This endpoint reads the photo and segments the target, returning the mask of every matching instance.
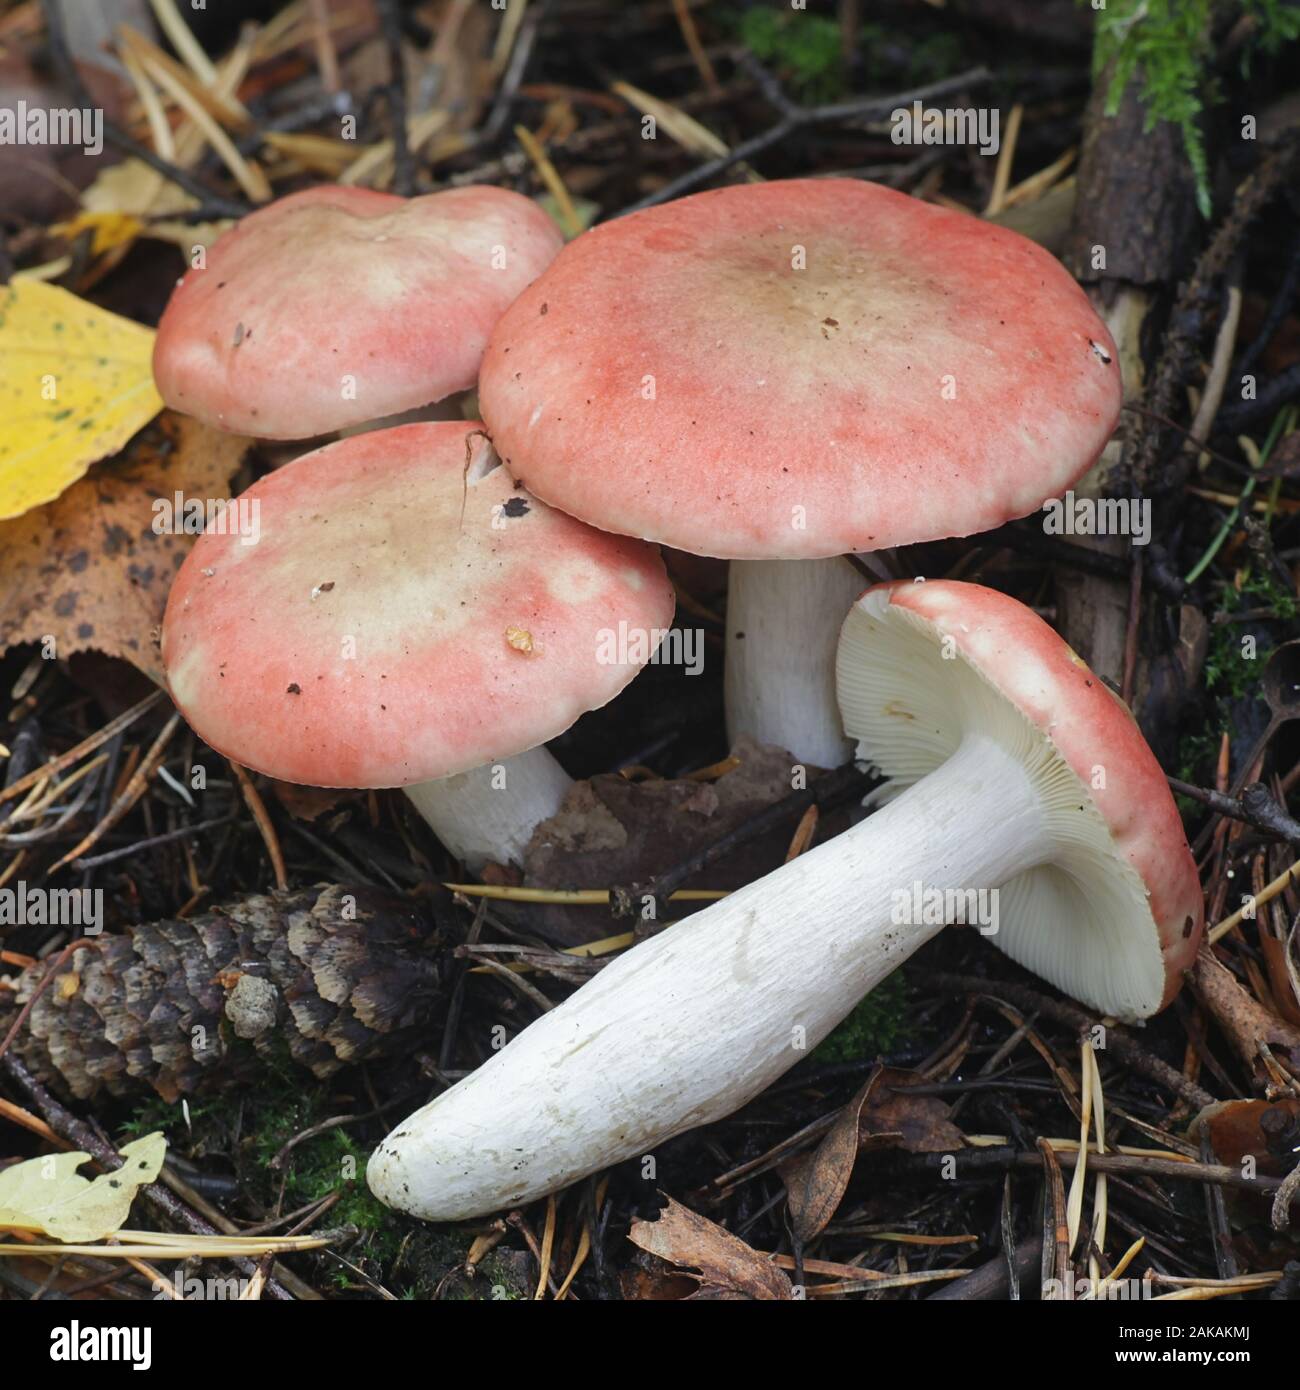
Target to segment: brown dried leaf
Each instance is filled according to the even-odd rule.
[[[19,643],[54,638],[54,653],[61,659],[79,651],[96,650],[125,659],[161,685],[164,677],[153,631],[160,622],[172,580],[195,536],[154,532],[154,501],[181,492],[188,499],[223,499],[249,445],[247,439],[214,431],[188,418],[165,413],[154,425],[141,432],[121,455],[99,466],[52,502],[21,517],[0,524],[0,653]]]
[[[1268,1176],[1282,1176],[1294,1167],[1294,1149],[1300,1137],[1300,1101],[1293,1097],[1280,1097],[1272,1101],[1260,1099],[1238,1099],[1212,1103],[1201,1110],[1189,1128],[1193,1138],[1207,1129],[1213,1154],[1221,1164],[1239,1168],[1244,1158],[1253,1156],[1261,1173]]]
[[[1293,433],[1280,440],[1273,450],[1266,462],[1262,463],[1257,470],[1259,476],[1271,478],[1294,478],[1300,474],[1300,435]]]
[[[693,1297],[733,1299],[791,1300],[793,1296],[789,1279],[781,1270],[731,1233],[669,1198],[667,1205],[654,1221],[634,1221],[628,1237],[640,1248],[676,1266],[700,1271],[701,1287]]]
[[[618,1273],[619,1283],[625,1301],[676,1301],[688,1298],[699,1286],[697,1278],[669,1270],[662,1262],[638,1250],[628,1267]]]
[[[1265,960],[1270,984],[1279,1013],[1289,1024],[1300,1025],[1300,988],[1294,982],[1293,967],[1289,967],[1290,958],[1288,941],[1271,935],[1266,931],[1260,931],[1258,937],[1259,948]],[[1296,937],[1296,929],[1292,928],[1292,938]]]
[[[909,1152],[947,1152],[963,1147],[963,1133],[948,1119],[950,1108],[938,1098],[907,1094],[906,1086],[917,1079],[912,1072],[877,1066],[851,1102],[845,1106],[815,1151],[788,1161],[777,1168],[785,1183],[794,1234],[806,1244],[823,1231],[843,1200],[858,1154],[873,1149],[897,1147]]]
[[[806,1244],[821,1233],[834,1215],[846,1191],[860,1147],[859,1132],[861,1111],[884,1071],[878,1065],[855,1096],[841,1111],[831,1129],[811,1154],[801,1155],[779,1166],[778,1170],[785,1184],[793,1232],[799,1241]]]
[[[348,800],[355,799],[358,794],[347,789],[331,788],[318,788],[268,779],[271,789],[279,803],[296,819],[310,823],[314,822]]]
[[[940,1098],[909,1093],[908,1089],[923,1079],[913,1072],[894,1068],[885,1068],[863,1111],[861,1129],[862,1140],[897,1134],[897,1146],[910,1153],[947,1152],[964,1147],[965,1140],[961,1130],[949,1121],[950,1107]]]
[[[712,782],[682,779],[632,781],[619,775],[599,775],[572,787],[559,811],[536,827],[525,858],[525,884],[542,888],[603,887],[644,882],[739,827],[791,792],[791,754],[741,736],[734,749],[740,764]],[[684,887],[734,888],[759,878],[781,864],[798,818],[792,819],[732,851]],[[568,946],[608,934],[608,921],[601,922],[588,911],[554,907],[529,912],[528,929],[557,944]],[[847,824],[847,811],[837,810],[821,817],[818,840],[828,838]],[[673,915],[686,915],[701,905],[683,902]]]

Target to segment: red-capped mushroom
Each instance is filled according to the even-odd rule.
[[[596,526],[731,561],[726,679],[729,726],[824,766],[848,755],[834,699],[833,660],[840,615],[862,584],[850,564],[824,558],[976,533],[1034,511],[1085,473],[1114,430],[1122,393],[1114,343],[1082,292],[1052,255],[1012,231],[869,183],[830,178],[743,185],[695,195],[613,221],[573,241],[503,316],[491,338],[480,377],[480,409],[503,460],[540,498]]]
[[[219,753],[285,781],[332,787],[403,787],[447,848],[472,866],[520,858],[535,824],[556,811],[570,781],[542,745],[615,695],[637,674],[638,664],[619,664],[607,634],[621,627],[644,633],[646,657],[673,618],[674,593],[654,547],[599,532],[543,504],[521,489],[497,463],[478,424],[433,422],[361,434],[310,453],[254,484],[237,505],[257,509],[257,543],[237,533],[204,532],[192,549],[172,586],[162,630],[162,650],[172,695],[195,731]]]
[[[521,1204],[733,1112],[801,1059],[885,976],[951,920],[976,920],[979,895],[996,904],[993,942],[1024,965],[1100,1012],[1128,1020],[1146,1018],[1171,1002],[1196,954],[1204,923],[1199,880],[1166,779],[1126,708],[1033,611],[1001,593],[966,583],[904,581],[869,589],[848,613],[838,651],[839,701],[861,757],[886,775],[885,804],[862,823],[630,950],[465,1079],[394,1129],[369,1160],[369,1186],[385,1203],[431,1220],[462,1219]]]
[[[204,268],[189,270],[179,283],[160,321],[153,359],[156,384],[167,405],[221,429],[268,439],[302,439],[382,419],[442,400],[473,385],[488,336],[504,309],[550,262],[563,242],[552,220],[530,199],[498,187],[463,187],[409,199],[354,187],[322,186],[287,196],[245,217],[210,248]]]

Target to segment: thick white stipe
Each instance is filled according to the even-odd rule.
[[[728,734],[732,744],[740,734],[790,750],[801,763],[834,768],[849,760],[854,745],[845,737],[835,692],[835,653],[845,612],[868,583],[848,560],[835,558],[815,560],[732,561],[729,567],[725,680],[725,703]]]
[[[1056,845],[1044,822],[1038,786],[1012,750],[978,734],[968,736],[946,762],[856,827],[627,952],[557,1008],[536,1020],[490,1061],[396,1128],[370,1158],[369,1186],[387,1204],[430,1220],[459,1220],[531,1200],[628,1157],[647,1153],[674,1134],[732,1113],[806,1055],[872,987],[940,929],[942,924],[898,922],[900,894],[911,900],[914,884],[945,890],[992,889],[1050,858]]]
[[[520,863],[535,826],[555,813],[573,782],[543,745],[520,754],[452,776],[406,786],[405,793],[445,847],[471,869],[479,870],[486,862]]]

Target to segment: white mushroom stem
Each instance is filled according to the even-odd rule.
[[[802,762],[819,767],[837,767],[850,759],[853,746],[844,734],[835,692],[836,649],[846,610],[869,584],[848,560],[835,558],[818,560],[733,561],[729,567],[725,680],[725,703],[728,734],[733,744],[739,735],[748,734],[760,742],[786,748]]]
[[[459,774],[405,787],[406,794],[445,847],[470,869],[477,870],[488,862],[521,864],[534,828],[556,812],[573,782],[543,745],[521,754]]]
[[[864,822],[627,952],[564,1003],[529,1026],[495,1057],[398,1127],[371,1157],[367,1178],[376,1195],[387,1204],[433,1221],[463,1219],[526,1202],[736,1110],[802,1058],[886,975],[940,929],[942,921],[909,922],[917,889],[989,890],[1051,857],[1054,846],[1039,788],[1012,748],[974,734],[945,762]]]

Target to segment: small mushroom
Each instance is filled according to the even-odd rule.
[[[1047,251],[1008,229],[857,179],[817,179],[745,184],[691,196],[610,222],[571,242],[498,321],[482,365],[479,406],[500,452],[538,497],[595,526],[730,561],[725,682],[729,731],[788,748],[802,761],[830,767],[849,757],[834,698],[834,654],[842,612],[866,584],[843,556],[985,531],[1033,511],[1072,485],[1101,452],[1118,418],[1121,395],[1113,341],[1077,284]]]
[[[473,185],[409,199],[355,187],[320,186],[279,199],[245,217],[209,249],[205,268],[192,268],[178,283],[159,324],[153,359],[155,381],[166,405],[224,430],[270,440],[300,440],[411,412],[473,387],[490,329],[507,306],[556,254],[563,241],[552,220],[532,201],[512,191]]]
[[[402,787],[446,847],[471,867],[520,859],[535,824],[556,812],[571,781],[542,745],[615,695],[638,673],[638,664],[610,662],[602,634],[621,625],[660,635],[671,623],[675,596],[655,547],[601,533],[530,498],[527,513],[502,520],[503,507],[520,495],[474,423],[407,425],[354,436],[301,457],[255,484],[243,497],[261,505],[259,544],[244,548],[235,534],[204,533],[193,547],[173,584],[162,627],[162,653],[173,698],[197,733],[216,750],[258,771],[291,782],[330,787]],[[506,634],[527,633],[528,651]]]
[[[867,591],[847,615],[838,651],[838,696],[860,757],[886,774],[885,804],[858,825],[635,947],[522,1032],[480,1068],[398,1126],[371,1156],[367,1180],[387,1204],[431,1220],[462,1219],[521,1204],[735,1111],[802,1058],[877,984],[954,916],[910,911],[919,887],[968,903],[970,894],[997,892],[996,945],[1025,966],[1100,1012],[1131,1021],[1152,1015],[1171,1001],[1196,953],[1204,919],[1197,873],[1165,778],[1127,710],[1039,617],[1015,600],[978,585],[942,582],[886,584]]]

